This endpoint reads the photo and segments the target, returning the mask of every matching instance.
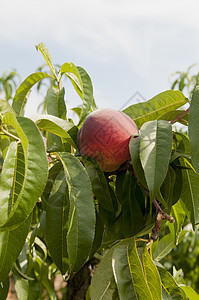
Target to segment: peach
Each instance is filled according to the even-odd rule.
[[[103,109],[99,109],[95,111],[88,115],[78,133],[77,143],[81,155],[88,155],[96,159],[100,165],[104,172],[112,172],[118,169],[120,165],[124,163],[130,159],[129,144],[130,139],[132,135],[138,135],[139,131],[134,121],[128,116],[123,112],[112,109],[105,108]]]

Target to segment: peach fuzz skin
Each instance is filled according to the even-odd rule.
[[[113,109],[104,108],[106,109],[99,109],[95,111],[88,115],[78,133],[77,143],[81,155],[88,155],[96,159],[100,165],[104,172],[111,172],[115,171],[125,162],[130,159],[129,144],[130,139],[132,135],[138,135],[139,133],[138,129],[134,121],[128,116],[124,113]]]

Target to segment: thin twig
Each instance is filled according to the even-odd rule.
[[[178,120],[182,119],[183,121],[182,117],[188,113],[190,109],[190,107],[178,116],[172,120],[170,120],[170,124],[172,124],[176,122]]]

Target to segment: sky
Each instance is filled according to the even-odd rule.
[[[98,108],[109,107],[120,110],[130,98],[129,105],[139,100],[136,96],[138,92],[147,100],[171,87],[169,80],[170,74],[178,70],[185,71],[190,64],[199,63],[199,2],[195,0],[186,1],[182,0],[142,0],[138,1],[130,0],[59,0],[55,1],[45,0],[20,0],[14,1],[9,0],[1,2],[0,33],[0,76],[4,70],[10,71],[15,68],[23,80],[37,69],[44,61],[41,54],[34,47],[40,42],[45,43],[51,55],[54,64],[62,64],[66,62],[72,62],[77,66],[81,66],[87,71],[91,78],[94,90],[94,95]],[[38,105],[43,100],[43,95],[39,95],[33,87],[27,106],[26,115],[29,116],[36,113]],[[65,82],[66,96],[66,102],[70,108],[82,103],[69,82]]]

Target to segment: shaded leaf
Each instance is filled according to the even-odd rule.
[[[195,229],[195,223],[196,225],[199,221],[199,176],[192,167],[192,165],[185,159],[180,159],[180,162],[181,166],[185,167],[187,169],[182,169],[182,185],[181,198],[182,202],[181,203],[187,214],[191,222],[194,229]]]
[[[4,281],[0,283],[0,299],[5,300],[7,299],[7,295],[9,290],[9,277],[7,277]]]
[[[69,202],[68,188],[63,170],[57,176],[55,180],[48,200],[45,205],[46,209],[46,238],[49,250],[53,260],[56,264],[60,271],[65,274],[68,268],[68,264],[67,243],[66,239],[68,227]]]
[[[92,300],[107,299],[107,300],[111,299],[115,289],[113,286],[114,279],[112,267],[112,256],[114,248],[110,248],[107,252],[101,261],[91,281],[90,291],[90,295]]]
[[[190,104],[189,119],[188,130],[191,146],[191,155],[194,167],[198,174],[199,172],[199,157],[198,153],[199,145],[199,129],[198,125],[199,119],[199,87],[197,86],[194,91],[192,98],[191,105]]]
[[[90,178],[93,192],[99,202],[103,207],[109,211],[114,211],[113,207],[112,200],[107,182],[104,173],[101,168],[97,161],[93,158],[89,156],[84,155],[83,158],[83,162],[87,172]]]
[[[124,110],[122,111],[131,117],[135,122],[139,129],[145,122],[146,122],[157,119],[159,117],[169,111],[175,110],[176,109],[182,106],[187,103],[187,100],[183,93],[179,91],[168,90],[157,95],[151,99],[146,102],[136,104],[132,105]]]
[[[26,237],[29,231],[29,228],[31,217],[27,219],[16,228],[14,229],[9,229],[5,231],[0,231],[0,282],[4,280],[6,280],[5,279],[12,268],[14,263],[21,251],[25,242]]]
[[[140,130],[140,158],[142,166],[144,170],[147,185],[149,189],[151,201],[153,201],[165,178],[167,173],[170,158],[171,154],[172,144],[172,130],[171,125],[167,122],[163,120],[154,120],[156,121],[151,121],[144,124]]]
[[[95,228],[95,208],[92,193],[91,183],[87,173],[82,165],[76,157],[69,153],[60,153],[59,156],[64,168],[67,184],[68,182],[69,196],[70,205],[69,216],[69,221],[67,237],[68,251],[70,267],[70,271],[78,271],[85,262],[89,256],[94,238]]]
[[[112,257],[112,264],[113,272],[118,291],[119,295],[119,299],[123,300],[130,299],[136,299],[136,298],[132,282],[131,274],[129,268],[127,254],[127,244],[118,244],[114,249]]]

